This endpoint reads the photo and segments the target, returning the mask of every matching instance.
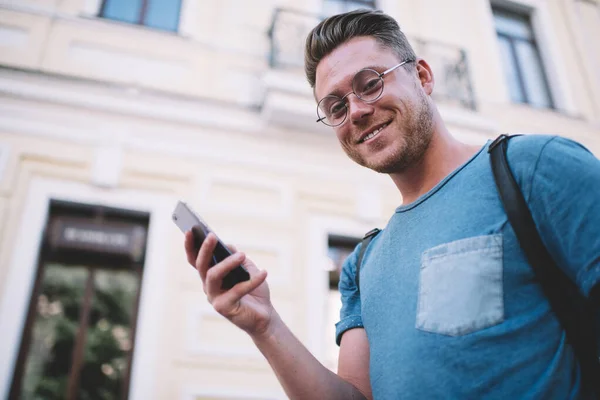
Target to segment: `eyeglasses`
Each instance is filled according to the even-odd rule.
[[[384,89],[384,76],[395,70],[401,66],[414,60],[408,59],[392,67],[381,73],[369,68],[363,69],[357,72],[353,78],[352,83],[352,91],[342,97],[331,95],[326,96],[319,101],[317,107],[317,114],[318,118],[316,122],[322,122],[326,125],[334,127],[342,124],[346,119],[348,112],[348,105],[346,99],[350,94],[354,94],[362,101],[366,103],[373,103],[381,97]]]

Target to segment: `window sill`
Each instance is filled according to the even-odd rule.
[[[83,22],[81,21],[96,23],[103,26],[111,25],[123,27],[127,29],[131,29],[182,38],[187,39],[189,37],[178,32],[163,30],[142,25],[132,24],[120,21],[103,18],[87,13],[82,13],[75,15],[59,12],[48,8],[29,6],[31,5],[4,4],[0,4],[0,10],[6,10],[19,13],[30,14],[57,20],[72,22]]]
[[[113,26],[119,29],[133,30],[139,32],[147,32],[153,35],[170,36],[175,38],[190,39],[189,35],[185,35],[180,32],[176,31],[163,30],[140,24],[134,24],[120,21],[87,14],[81,14],[75,19],[81,20],[102,26]]]
[[[524,112],[549,115],[567,118],[573,120],[584,122],[588,121],[587,120],[584,115],[572,113],[566,110],[557,108],[541,107],[535,106],[529,103],[510,102],[508,105],[516,109]]]

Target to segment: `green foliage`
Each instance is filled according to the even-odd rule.
[[[120,397],[127,369],[128,359],[132,340],[130,327],[133,309],[139,283],[137,277],[130,271],[95,270],[94,295],[92,299],[84,348],[84,353],[79,377],[77,398],[84,400],[112,400]],[[45,351],[36,353],[31,351],[28,358],[28,363],[41,366],[41,374],[28,372],[37,369],[28,367],[24,382],[24,399],[64,399],[67,390],[68,378],[71,372],[73,352],[83,305],[84,289],[89,269],[58,266],[48,266],[41,290],[40,303],[34,329],[34,347]]]

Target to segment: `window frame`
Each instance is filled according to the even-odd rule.
[[[0,329],[3,339],[0,343],[0,354],[6,355],[5,362],[0,363],[0,397],[8,398],[12,377],[27,313],[30,296],[36,273],[37,261],[47,220],[50,202],[57,201],[106,206],[150,216],[153,222],[148,225],[147,242],[140,302],[135,340],[135,349],[130,380],[130,399],[149,399],[154,396],[159,385],[161,353],[164,342],[162,320],[167,310],[162,298],[168,294],[168,283],[170,277],[167,267],[169,258],[168,249],[162,244],[171,227],[167,224],[171,216],[173,199],[165,194],[152,192],[118,188],[110,191],[81,182],[72,182],[40,176],[32,181],[23,202],[23,211],[16,219],[18,223],[14,239],[21,246],[16,246],[11,253],[4,284],[4,291],[0,301]]]
[[[136,275],[138,283],[131,315],[130,324],[131,347],[127,352],[127,364],[120,393],[116,393],[119,399],[125,400],[129,399],[129,391],[131,383],[133,362],[142,289],[143,285],[145,256],[147,249],[147,235],[143,251],[144,255],[139,261],[128,260],[117,258],[109,254],[95,254],[95,259],[91,260],[87,251],[66,252],[53,249],[49,242],[49,231],[55,218],[75,215],[100,223],[105,222],[105,214],[110,213],[113,220],[121,214],[127,224],[144,225],[147,233],[149,226],[149,219],[144,214],[129,210],[120,210],[109,207],[67,202],[53,199],[50,203],[50,211],[46,223],[37,262],[33,287],[31,291],[22,333],[9,385],[9,398],[20,398],[22,392],[28,355],[30,350],[33,331],[36,320],[37,299],[42,288],[42,282],[47,264],[55,262],[68,266],[85,266],[88,273],[86,280],[84,295],[81,300],[82,311],[79,317],[71,361],[71,368],[68,379],[66,398],[71,399],[76,398],[79,387],[81,369],[83,365],[84,345],[87,337],[89,314],[91,310],[91,302],[96,290],[93,285],[96,272],[109,261],[114,270],[126,270],[131,271]]]
[[[498,38],[506,40],[510,49],[511,60],[515,68],[517,84],[523,96],[523,101],[514,101],[510,92],[510,83],[505,80],[509,88],[507,88],[511,102],[518,104],[523,104],[542,109],[556,110],[558,108],[555,99],[555,94],[550,84],[549,74],[546,66],[547,62],[541,51],[537,37],[538,33],[535,28],[532,13],[531,11],[518,10],[514,8],[493,3],[491,6],[495,33],[497,44],[500,45]],[[540,64],[541,77],[548,97],[548,106],[539,106],[531,102],[529,93],[525,84],[525,79],[523,71],[522,62],[517,53],[516,46],[518,42],[527,43],[533,48]],[[532,35],[532,39],[527,39],[516,36],[512,36],[503,32],[499,32],[496,26],[496,12],[517,18],[520,17],[525,18]],[[507,60],[501,59],[503,69],[507,68],[506,65]]]

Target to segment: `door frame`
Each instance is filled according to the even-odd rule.
[[[17,231],[14,249],[9,262],[4,289],[0,299],[0,330],[4,339],[0,342],[0,359],[4,360],[0,365],[0,397],[5,398],[9,392],[15,364],[18,354],[22,332],[25,327],[27,311],[36,274],[38,255],[43,237],[43,231],[47,222],[50,200],[60,200],[142,211],[150,214],[144,270],[140,298],[134,351],[129,386],[129,400],[143,400],[156,398],[156,369],[159,364],[160,334],[160,320],[164,313],[168,264],[168,249],[165,245],[165,238],[176,231],[169,220],[177,198],[148,191],[138,191],[119,189],[109,191],[81,183],[42,178],[33,178],[30,184]]]

